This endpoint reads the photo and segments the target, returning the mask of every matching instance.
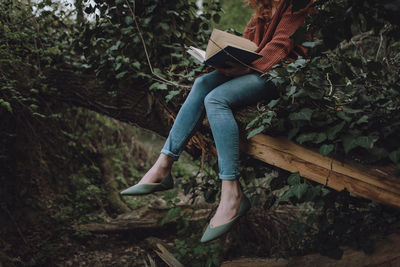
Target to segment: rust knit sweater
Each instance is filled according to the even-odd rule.
[[[258,45],[257,52],[264,56],[252,63],[252,67],[253,67],[263,73],[271,69],[274,65],[278,64],[282,60],[294,60],[298,55],[304,56],[306,51],[304,47],[298,45],[294,47],[294,42],[290,37],[297,29],[299,26],[303,25],[306,16],[311,13],[310,5],[303,9],[292,13],[292,4],[289,5],[285,4],[285,0],[281,0],[281,1],[275,13],[267,25],[265,21],[260,19],[254,22],[251,20],[246,27],[244,33],[243,37],[252,41]]]

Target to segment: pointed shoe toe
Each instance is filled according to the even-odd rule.
[[[120,195],[124,196],[128,196],[143,195],[154,193],[159,191],[163,191],[171,189],[174,187],[172,175],[168,175],[167,177],[163,179],[160,183],[142,184],[138,184],[128,188],[120,192]]]
[[[234,224],[238,219],[240,217],[236,216],[234,219],[227,223],[222,225],[211,228],[210,225],[208,225],[200,241],[203,243],[208,242],[214,240],[218,238],[229,231]]]
[[[238,212],[238,215],[235,217],[230,221],[222,225],[211,228],[209,223],[200,241],[203,243],[208,242],[214,240],[218,238],[229,231],[236,222],[239,221],[239,218],[244,215],[251,208],[251,204],[249,200],[246,196],[243,195]]]

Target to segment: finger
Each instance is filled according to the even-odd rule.
[[[230,64],[230,66],[237,68],[243,68],[247,67],[242,63],[237,61],[232,62],[234,61],[229,62]]]
[[[241,65],[236,62],[228,61],[224,62],[229,66],[234,67],[232,68],[236,68],[240,66]]]
[[[217,71],[226,76],[229,76],[227,72],[223,69],[219,68],[218,69],[216,68]]]

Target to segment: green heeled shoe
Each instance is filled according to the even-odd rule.
[[[229,231],[232,227],[239,219],[242,216],[251,208],[251,204],[248,198],[244,195],[243,195],[238,212],[238,215],[235,217],[230,221],[229,222],[222,225],[211,228],[209,223],[200,241],[203,243],[211,241],[215,239],[216,239]]]
[[[135,185],[124,190],[120,192],[120,195],[127,196],[143,195],[150,194],[155,192],[168,190],[173,188],[174,186],[173,178],[171,174],[170,174],[159,183],[141,184],[139,184]]]

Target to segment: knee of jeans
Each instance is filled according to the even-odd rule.
[[[210,86],[206,76],[203,76],[196,78],[192,87],[191,92],[199,93],[203,93],[209,91],[209,86]]]
[[[227,107],[229,106],[223,98],[217,95],[212,91],[204,98],[204,105],[207,111],[218,106],[223,107]]]

